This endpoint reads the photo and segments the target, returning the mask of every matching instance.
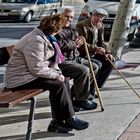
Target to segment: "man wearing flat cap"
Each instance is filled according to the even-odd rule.
[[[107,47],[104,42],[104,27],[102,22],[103,20],[108,14],[106,10],[99,8],[95,9],[94,9],[90,18],[83,20],[77,23],[76,27],[78,32],[80,36],[84,36],[86,40],[87,46],[88,47],[91,59],[91,61],[95,62],[99,65],[100,69],[96,77],[98,86],[100,88],[102,87],[110,74],[112,70],[112,66],[108,60],[106,59],[105,55],[111,60],[113,61],[114,59],[112,55],[111,55],[107,49]],[[84,46],[79,48],[80,55],[83,57],[86,57],[86,52]]]
[[[101,8],[96,8],[98,9],[94,9],[92,13],[93,14],[99,14],[103,16],[104,17],[108,16],[108,15],[107,11]]]

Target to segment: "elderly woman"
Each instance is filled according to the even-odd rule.
[[[6,71],[6,87],[14,91],[21,89],[42,88],[44,91],[49,90],[51,95],[49,96],[51,105],[52,113],[52,120],[48,127],[48,131],[55,132],[60,132],[65,133],[73,129],[80,130],[88,128],[88,122],[80,120],[74,116],[74,111],[70,96],[70,90],[69,83],[62,74],[62,73],[57,64],[60,63],[64,60],[58,45],[57,42],[51,40],[55,40],[54,35],[59,31],[60,31],[65,22],[64,16],[57,14],[59,15],[48,16],[43,18],[40,23],[39,27],[36,27],[30,32],[20,39],[14,48],[12,55],[8,63]]]

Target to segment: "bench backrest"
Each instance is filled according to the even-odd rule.
[[[7,63],[9,59],[11,54],[14,47],[14,45],[10,45],[12,46],[8,46],[6,47],[0,48],[0,65],[2,65],[7,64]]]

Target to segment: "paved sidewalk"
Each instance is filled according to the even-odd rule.
[[[118,139],[119,140],[140,140],[140,112],[136,117],[130,124]]]
[[[140,52],[140,48],[128,48],[128,53],[124,54],[122,58],[124,61],[125,59],[126,64],[125,67],[127,70],[127,72],[132,73],[138,75],[140,75],[140,60],[139,62],[140,58],[139,56]],[[119,140],[140,140],[140,112],[128,126],[120,136],[118,139]],[[139,96],[138,98],[140,97],[140,93],[138,91]],[[139,101],[140,103],[140,100]],[[139,108],[140,110],[140,107]]]
[[[37,105],[34,124],[33,125],[33,140],[81,140],[79,139],[86,140],[140,140],[140,100],[115,70],[114,69],[105,85],[100,91],[102,98],[104,106],[104,110],[102,113],[101,111],[98,99],[95,99],[99,106],[96,110],[76,112],[76,116],[80,118],[89,121],[90,125],[88,129],[82,131],[78,131],[72,130],[69,134],[65,134],[51,133],[47,132],[47,127],[51,119],[51,112],[49,104],[48,92],[37,96]],[[27,125],[27,118],[29,103],[25,102],[9,109],[0,109],[0,140],[25,140],[26,129]],[[122,58],[126,63],[125,67],[119,69],[126,78],[130,83],[135,90],[140,94],[140,86],[139,88],[140,80],[140,49],[129,49],[124,53]],[[0,72],[4,74],[4,68],[0,68]]]

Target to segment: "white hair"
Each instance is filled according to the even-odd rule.
[[[65,6],[61,8],[58,10],[58,13],[65,14],[72,12],[76,13],[75,12],[75,8],[72,6]]]

